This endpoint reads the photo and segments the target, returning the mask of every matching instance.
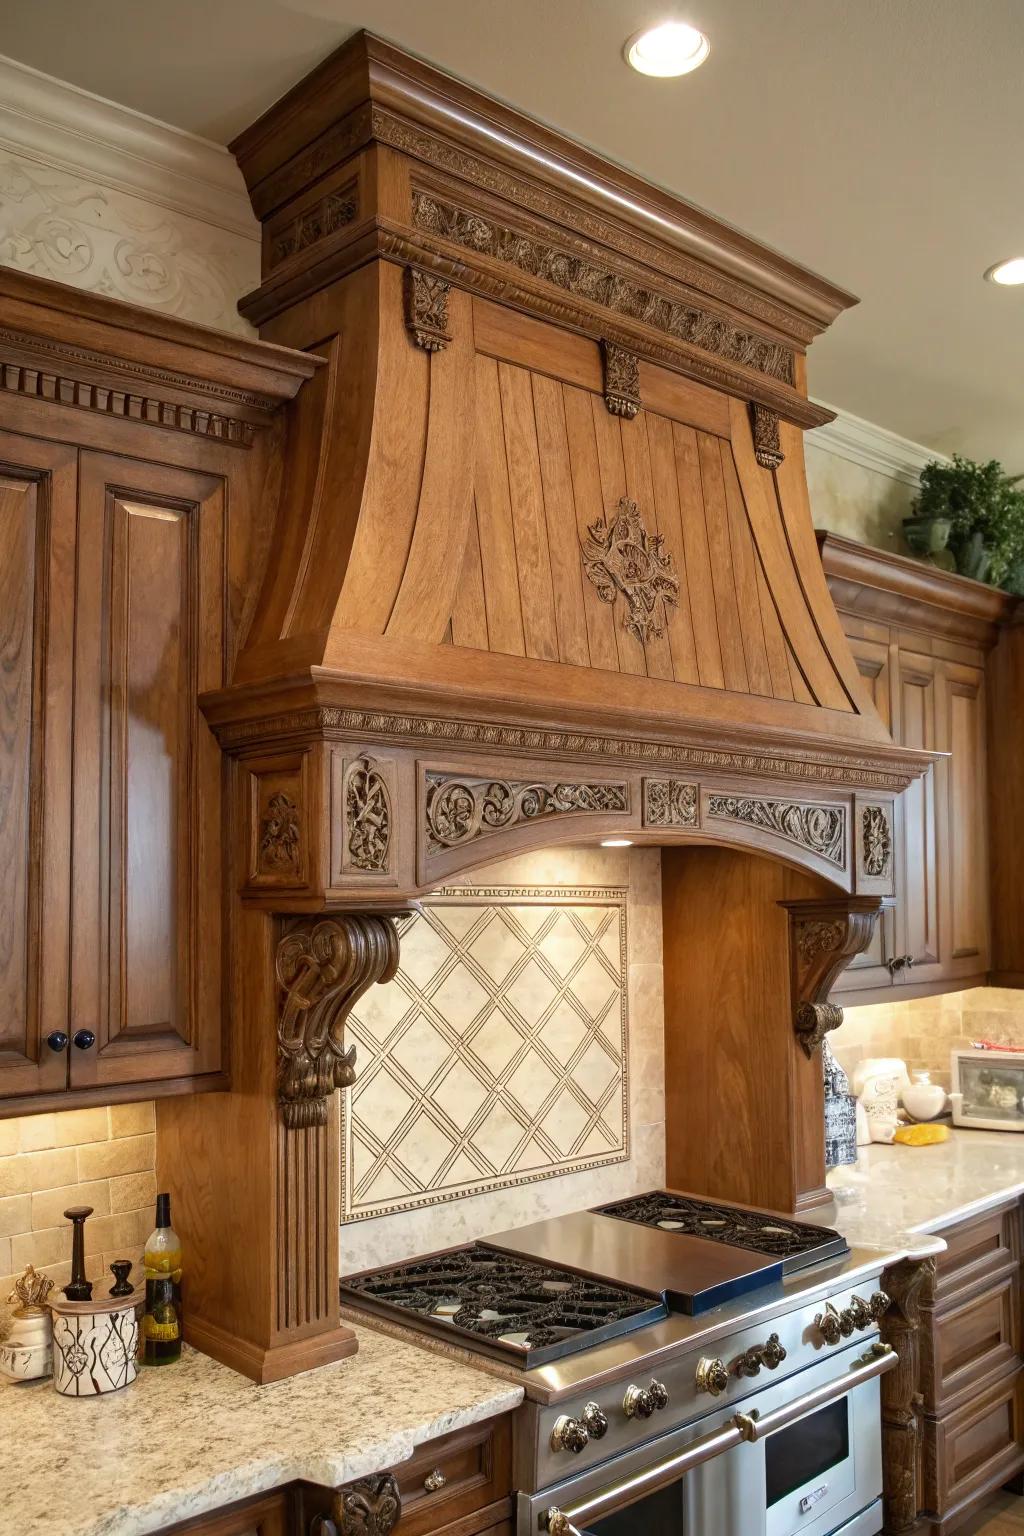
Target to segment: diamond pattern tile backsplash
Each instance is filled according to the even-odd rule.
[[[343,1107],[342,1221],[378,1216],[623,1161],[629,1156],[627,1042],[626,889],[621,887],[449,887],[427,901],[402,931],[400,972],[392,983],[370,989],[348,1022],[347,1039],[358,1046],[358,1078]]]

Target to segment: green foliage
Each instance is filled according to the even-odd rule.
[[[956,558],[959,571],[976,576],[987,566],[988,582],[1017,592],[1024,590],[1024,491],[1017,487],[1023,476],[1009,477],[996,459],[983,464],[955,454],[951,464],[933,461],[926,465],[921,475],[920,492],[913,505],[914,517],[948,517],[951,527],[949,546]]]

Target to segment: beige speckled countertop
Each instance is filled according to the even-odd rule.
[[[100,1398],[81,1400],[58,1397],[50,1383],[0,1384],[0,1531],[30,1536],[138,1536],[301,1478],[330,1487],[407,1460],[419,1444],[456,1429],[510,1411],[522,1401],[523,1391],[467,1365],[357,1327],[360,1349],[354,1357],[281,1382],[260,1386],[187,1347],[178,1366],[143,1371],[132,1387]]]
[[[813,1212],[813,1220],[838,1228],[852,1245],[876,1248],[904,1248],[914,1257],[941,1250],[941,1230],[960,1219],[1024,1193],[1024,1134],[953,1129],[948,1142],[924,1147],[876,1144],[860,1148],[857,1164],[834,1170],[827,1179],[835,1202]]]

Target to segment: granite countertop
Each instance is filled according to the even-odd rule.
[[[948,1142],[922,1147],[876,1144],[860,1148],[856,1164],[833,1170],[827,1181],[835,1202],[814,1212],[812,1219],[838,1228],[853,1246],[904,1250],[913,1258],[943,1250],[942,1229],[967,1216],[1024,1193],[1024,1134],[953,1129]]]
[[[142,1370],[134,1386],[92,1400],[58,1397],[50,1382],[0,1385],[3,1454],[0,1460],[0,1527],[28,1536],[140,1536],[300,1478],[331,1487],[407,1460],[418,1445],[451,1431],[513,1410],[523,1398],[523,1390],[468,1366],[358,1326],[359,1352],[353,1357],[277,1383],[260,1386],[186,1346],[179,1365]]]

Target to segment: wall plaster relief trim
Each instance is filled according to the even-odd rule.
[[[364,997],[350,1015],[347,1038],[356,1044],[360,1064],[355,1088],[342,1101],[342,1221],[351,1222],[413,1210],[626,1161],[630,1154],[626,887],[541,885],[445,886],[423,903],[424,912],[403,922],[400,978]],[[453,1144],[424,1179],[403,1163],[402,1148],[407,1142],[419,1149],[430,1133]],[[481,1099],[462,1125],[441,1102],[440,1094],[457,1074],[468,1092],[483,1090]],[[437,1062],[402,1063],[397,1051],[423,1026]],[[558,1038],[565,1057],[544,1038],[548,1025],[564,1029],[563,1013],[580,1033],[572,1045]],[[568,1147],[556,1141],[556,1110],[580,1118]],[[507,1152],[493,1146],[487,1126],[493,1116],[514,1139]],[[374,1141],[370,1174],[363,1170],[363,1194],[356,1187],[357,1141],[366,1153]],[[373,1198],[373,1183],[406,1183],[405,1191]],[[381,1137],[382,1118],[404,1099],[407,1107]],[[603,980],[608,985],[592,1008],[583,1000],[595,986]],[[425,954],[413,953],[410,936],[419,926]],[[609,1066],[611,1075],[596,1087],[588,1074]],[[604,1151],[583,1150],[596,1139],[605,1141]],[[359,1107],[363,1095],[373,1095],[363,1116]],[[487,936],[496,952],[489,960],[483,942]],[[472,1016],[457,1017],[468,998]],[[478,1178],[465,1177],[472,1164],[481,1169]]]
[[[919,485],[921,471],[930,460],[950,462],[947,456],[874,423],[821,400],[815,400],[816,404],[835,412],[835,420],[815,429],[807,438],[807,445],[897,481],[916,490]]]

